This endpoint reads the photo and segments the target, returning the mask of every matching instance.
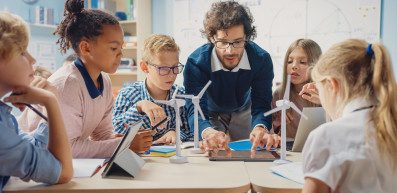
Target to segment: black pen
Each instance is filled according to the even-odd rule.
[[[166,121],[170,119],[167,117],[161,121],[157,124],[155,126],[151,127],[152,130],[155,129]]]
[[[44,120],[48,122],[48,118],[45,116],[39,111],[33,107],[29,104],[25,104],[26,106],[32,110],[38,115],[44,119]]]

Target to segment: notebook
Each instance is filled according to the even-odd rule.
[[[321,107],[304,107],[302,112],[308,117],[308,120],[304,119],[301,115],[301,117],[295,138],[295,140],[292,147],[292,152],[301,152],[308,136],[312,130],[313,130],[322,124],[326,122],[326,117],[325,110]]]

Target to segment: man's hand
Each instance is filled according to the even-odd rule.
[[[208,128],[203,134],[203,140],[204,141],[200,142],[200,147],[203,152],[208,152],[212,149],[214,152],[218,152],[220,147],[221,150],[223,147],[228,154],[231,153],[231,150],[229,146],[228,147],[229,138],[224,132],[218,131],[214,129],[210,128]]]
[[[267,129],[264,128],[260,126],[258,126],[254,128],[250,135],[250,140],[253,145],[252,146],[251,150],[251,154],[254,155],[258,146],[260,146],[262,149],[266,143],[266,150],[270,150],[271,146],[275,147],[276,149],[280,142],[280,137],[276,134],[269,134],[267,130]]]

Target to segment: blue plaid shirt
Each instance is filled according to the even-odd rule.
[[[138,81],[127,87],[120,90],[113,108],[113,124],[116,132],[121,134],[125,134],[126,130],[124,123],[131,125],[138,121],[143,120],[143,129],[151,128],[150,120],[148,116],[140,114],[137,110],[136,103],[142,100],[147,100],[152,102],[158,105],[163,108],[167,117],[170,117],[170,120],[168,120],[166,128],[162,129],[156,129],[157,133],[153,137],[155,141],[171,130],[175,130],[176,126],[176,114],[174,109],[170,106],[163,104],[159,104],[155,102],[148,92],[145,81]],[[180,114],[182,123],[181,130],[181,141],[193,140],[193,135],[190,130],[188,124],[186,115],[186,111],[185,107],[180,109]],[[170,99],[176,88],[176,85],[173,85],[166,100],[170,100]],[[184,88],[179,87],[177,94],[185,94]]]

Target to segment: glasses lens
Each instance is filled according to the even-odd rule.
[[[243,48],[245,44],[245,41],[237,41],[233,43],[233,46],[236,48]]]
[[[176,74],[178,74],[182,72],[184,67],[183,65],[181,65],[177,66],[177,67],[173,69],[173,73]]]
[[[169,74],[170,70],[170,68],[166,67],[162,67],[160,68],[159,69],[159,74],[161,75],[165,75]]]
[[[215,44],[217,48],[227,48],[229,45],[229,43],[222,41],[217,41],[219,42],[215,42],[217,43]]]

